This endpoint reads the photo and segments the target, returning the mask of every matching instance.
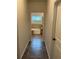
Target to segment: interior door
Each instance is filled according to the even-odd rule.
[[[50,59],[61,59],[61,2],[60,1],[56,1],[56,3],[54,5],[54,15],[53,26],[53,30],[52,28],[53,32],[53,39],[51,43],[51,48],[50,55]]]
[[[55,33],[55,40],[56,38],[55,42],[54,46],[55,44],[54,49],[54,59],[61,59],[61,3],[58,3],[57,6],[57,15],[56,20]]]

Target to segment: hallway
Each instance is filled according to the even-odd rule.
[[[61,59],[61,0],[18,0],[17,15],[17,59]]]
[[[48,59],[48,57],[46,49],[45,44],[41,36],[37,35],[35,35],[34,37],[33,35],[31,42],[30,41],[25,52],[22,58],[23,59]]]

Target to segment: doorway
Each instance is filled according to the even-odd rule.
[[[44,13],[42,12],[32,12],[31,15],[31,32],[32,36],[35,35],[39,35],[43,36],[43,28],[44,24],[43,26],[44,19],[43,21],[44,17]]]
[[[51,42],[51,48],[52,46],[50,53],[51,51],[50,56],[50,58],[53,59],[61,59],[61,1],[59,0],[57,0],[54,5],[54,14],[53,18],[54,16],[53,20],[54,18],[53,23],[53,30],[52,28],[53,32],[52,34],[53,36],[53,40]],[[52,57],[52,55],[53,55],[53,56]]]

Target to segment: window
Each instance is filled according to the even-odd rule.
[[[32,16],[32,24],[42,24],[42,16]]]

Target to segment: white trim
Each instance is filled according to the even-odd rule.
[[[30,41],[26,44],[26,45],[21,55],[20,59],[22,59],[23,56],[26,50],[27,46],[28,45]]]
[[[48,59],[50,59],[50,55],[47,48],[46,42],[45,41],[46,50],[48,55]]]

